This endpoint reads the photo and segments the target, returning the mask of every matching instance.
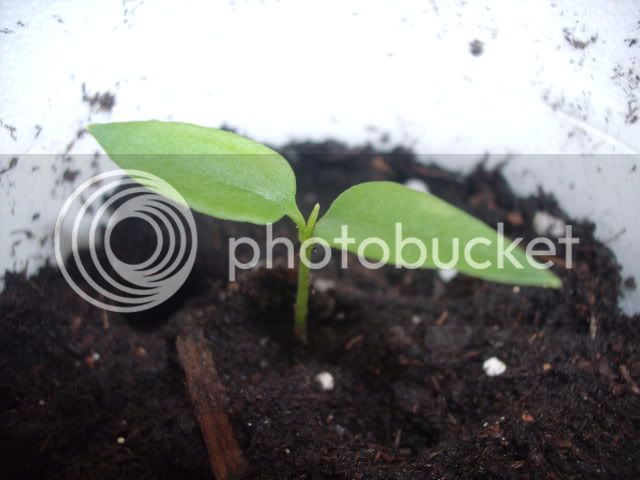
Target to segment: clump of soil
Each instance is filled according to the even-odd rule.
[[[574,253],[574,269],[555,268],[565,284],[561,290],[508,287],[459,276],[445,284],[435,272],[394,269],[366,270],[353,261],[348,271],[339,270],[337,260],[313,276],[316,285],[310,303],[311,343],[306,350],[290,342],[296,272],[281,267],[244,272],[237,283],[227,283],[227,239],[249,234],[264,244],[264,228],[197,217],[200,249],[193,277],[170,302],[136,317],[99,311],[78,297],[53,268],[31,280],[8,274],[6,291],[0,296],[0,457],[10,478],[211,478],[208,457],[176,354],[175,340],[180,331],[198,326],[203,329],[227,393],[226,409],[249,469],[248,478],[640,478],[640,349],[638,320],[621,315],[616,306],[621,284],[618,265],[608,249],[593,239],[593,225],[570,221],[551,198],[542,193],[529,199],[514,196],[500,172],[479,168],[467,177],[415,162],[412,154],[401,150],[379,153],[366,148],[350,150],[336,143],[290,145],[282,149],[296,171],[303,214],[319,201],[325,210],[333,198],[350,185],[373,179],[421,179],[438,195],[492,224],[503,221],[509,236],[535,237],[531,224],[534,214],[542,209],[571,223],[581,240]],[[121,249],[145,248],[144,233],[133,226],[119,238]],[[483,372],[483,361],[495,355],[508,366],[504,374],[491,378]],[[335,387],[325,392],[313,379],[322,371],[334,377]],[[293,228],[283,220],[274,233],[294,236]]]
[[[88,104],[92,107],[100,111],[106,112],[110,112],[113,108],[115,104],[115,95],[108,91],[102,93],[97,91],[94,95],[89,95],[86,88],[86,86],[83,82],[82,87],[82,100]]]
[[[479,56],[483,54],[484,46],[483,42],[477,39],[474,39],[470,44],[470,50],[471,54],[475,56]]]

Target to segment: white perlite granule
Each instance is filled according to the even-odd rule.
[[[492,377],[501,375],[505,372],[507,368],[506,364],[496,357],[494,356],[484,361],[483,366],[484,371],[487,376]]]
[[[441,280],[446,283],[450,282],[452,280],[457,276],[458,272],[457,270],[453,269],[442,269],[438,271],[438,275]]]
[[[412,178],[405,181],[404,185],[409,188],[417,191],[425,193],[429,193],[429,191],[428,187],[424,181],[416,178]]]
[[[535,232],[539,235],[550,235],[556,237],[562,237],[565,232],[566,224],[562,219],[557,218],[546,212],[542,211],[538,211],[535,215],[532,224]]]
[[[335,383],[333,375],[326,371],[324,371],[317,374],[314,379],[318,384],[323,391],[330,391],[334,389]]]

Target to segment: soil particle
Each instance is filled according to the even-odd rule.
[[[17,141],[17,134],[16,136],[17,127],[14,125],[4,122],[0,119],[0,124],[4,129],[8,131],[10,136],[12,140]]]
[[[79,174],[80,172],[77,170],[73,170],[69,168],[67,168],[63,173],[62,177],[63,181],[73,183]]]
[[[196,215],[200,247],[195,270],[184,288],[165,304],[137,316],[102,312],[75,295],[56,269],[45,269],[33,280],[7,273],[7,290],[0,295],[0,458],[9,478],[124,478],[211,479],[209,457],[176,350],[176,337],[186,327],[202,328],[226,394],[224,406],[242,455],[249,466],[248,478],[357,478],[366,479],[483,478],[640,478],[640,358],[639,317],[628,318],[616,308],[622,284],[619,267],[607,246],[593,239],[594,225],[569,219],[550,196],[515,197],[500,172],[479,168],[467,176],[416,163],[408,150],[377,152],[365,147],[353,150],[332,142],[295,144],[283,148],[296,172],[303,213],[308,213],[317,200],[325,208],[345,187],[379,178],[400,182],[419,177],[432,192],[492,225],[504,221],[506,236],[533,239],[532,219],[540,210],[573,225],[581,243],[574,248],[574,270],[553,267],[563,280],[562,290],[497,285],[459,275],[445,285],[434,271],[389,269],[367,270],[350,261],[349,271],[340,270],[338,257],[316,276],[335,282],[335,288],[317,289],[310,297],[310,344],[304,349],[292,341],[296,272],[280,267],[243,272],[236,283],[227,283],[227,247],[229,237],[252,236],[264,247],[263,227],[215,220]],[[112,245],[119,259],[148,249],[144,230],[131,227],[113,233]],[[509,367],[502,375],[490,378],[482,371],[483,360],[496,356]],[[313,379],[320,372],[330,372],[336,382],[333,391],[321,391]],[[295,228],[284,221],[274,226],[274,235],[295,236]],[[597,319],[597,336],[589,336],[593,317]],[[508,223],[515,211],[523,221]]]
[[[87,103],[93,108],[97,108],[98,110],[106,112],[110,112],[115,104],[115,95],[108,91],[103,93],[97,92],[92,96],[88,95],[86,88],[86,86],[83,82],[82,87],[82,100]]]
[[[12,157],[9,161],[8,166],[0,170],[0,175],[1,175],[12,169],[16,167],[18,163],[18,157]]]
[[[584,40],[577,38],[574,33],[567,28],[566,27],[563,31],[565,40],[575,49],[582,50],[586,48],[590,45],[595,43],[599,35],[595,34]]]
[[[481,56],[484,50],[484,43],[478,39],[474,39],[470,44],[470,53],[474,56]]]

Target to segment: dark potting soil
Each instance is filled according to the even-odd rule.
[[[545,210],[572,223],[581,243],[574,250],[574,270],[563,269],[560,249],[555,270],[565,282],[561,290],[496,285],[460,275],[446,284],[432,270],[363,269],[352,257],[348,271],[339,270],[336,261],[312,276],[315,287],[310,301],[311,344],[305,349],[290,343],[295,272],[281,267],[243,272],[237,283],[227,283],[227,239],[248,234],[264,243],[265,228],[198,217],[199,247],[197,266],[186,286],[169,302],[145,314],[124,316],[95,309],[76,295],[53,267],[32,279],[8,274],[6,291],[0,296],[0,461],[5,478],[114,479],[211,478],[207,453],[176,353],[175,339],[181,330],[202,326],[227,394],[226,410],[249,469],[246,478],[408,478],[640,478],[640,365],[639,318],[621,315],[616,306],[621,287],[619,268],[606,246],[594,240],[592,225],[569,220],[548,195],[517,199],[499,172],[479,168],[467,177],[415,162],[410,152],[376,153],[368,149],[349,150],[336,143],[290,145],[282,150],[296,170],[303,214],[319,201],[324,210],[343,189],[365,180],[421,178],[433,192],[493,225],[502,220],[511,237],[533,238],[532,219],[536,211]],[[152,233],[133,224],[115,237],[122,255],[146,254]],[[508,366],[504,375],[488,377],[483,370],[483,361],[495,355]],[[313,378],[323,370],[334,376],[335,389],[323,392]],[[275,226],[276,234],[295,235],[286,219]]]

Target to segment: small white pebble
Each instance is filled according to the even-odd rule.
[[[333,375],[326,371],[324,371],[317,374],[314,379],[319,384],[320,388],[324,391],[330,391],[334,389],[335,383]]]
[[[513,289],[513,293],[517,294],[520,293],[521,290],[520,286],[514,286]]]
[[[284,450],[286,454],[290,454],[291,453],[290,449],[286,448],[284,449],[286,450]]]
[[[93,361],[95,362],[99,361],[101,357],[99,353],[95,352],[92,355]]]
[[[125,442],[125,438],[123,437],[118,437],[117,439],[117,443],[120,445],[124,444]]]
[[[46,404],[44,400],[40,399],[42,400],[39,400],[38,405],[41,406],[45,406],[45,404]]]
[[[535,214],[533,221],[533,228],[538,235],[550,235],[556,237],[562,237],[564,234],[566,225],[563,220],[555,217],[548,213],[543,211],[540,211]]]
[[[457,270],[453,269],[444,269],[438,271],[438,275],[441,280],[446,283],[447,283],[452,280],[457,276],[458,272]]]
[[[502,375],[506,370],[507,368],[506,364],[496,357],[492,357],[484,361],[483,365],[483,369],[486,375],[490,377]]]
[[[410,178],[403,184],[407,187],[414,190],[425,193],[429,193],[429,191],[428,187],[425,182],[419,179],[415,178]]]
[[[413,325],[417,325],[421,324],[422,320],[420,316],[416,315],[414,315],[411,317],[411,321]]]
[[[321,278],[316,278],[313,283],[314,289],[321,293],[325,293],[331,290],[335,290],[336,284],[334,280]]]

